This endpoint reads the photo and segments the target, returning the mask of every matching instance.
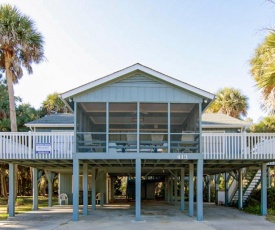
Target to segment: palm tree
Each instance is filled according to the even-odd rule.
[[[32,63],[39,63],[44,60],[44,52],[43,45],[44,43],[42,35],[38,32],[34,25],[34,22],[27,16],[21,13],[17,8],[7,4],[5,4],[0,6],[0,68],[5,74],[7,82],[9,98],[10,121],[11,131],[13,132],[17,132],[17,123],[15,105],[14,91],[13,84],[16,84],[23,75],[22,66],[26,69],[30,75],[32,72]],[[15,192],[17,189],[17,164],[15,167]],[[14,196],[16,197],[16,191]]]
[[[265,112],[267,112],[270,114],[275,114],[275,32],[271,32],[265,39],[263,43],[259,45],[255,51],[255,55],[250,61],[251,69],[251,73],[256,83],[257,88],[261,91],[261,106]]]
[[[45,59],[44,54],[43,45],[44,43],[42,35],[38,32],[34,25],[34,22],[27,16],[21,13],[17,8],[7,4],[5,4],[0,6],[0,67],[5,73],[8,88],[9,96],[9,103],[10,115],[11,129],[12,133],[17,131],[17,127],[15,106],[14,91],[13,84],[16,84],[23,75],[22,66],[27,70],[28,74],[32,74],[32,63],[39,63]]]
[[[207,110],[207,112],[216,113],[222,113],[236,118],[240,118],[241,116],[245,116],[247,115],[248,105],[248,98],[244,95],[242,95],[240,91],[238,89],[226,87],[224,88],[219,90],[216,95],[216,99],[213,103]]]

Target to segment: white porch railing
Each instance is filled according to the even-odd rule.
[[[0,132],[0,159],[71,159],[75,148],[75,140],[73,132],[19,132],[15,133],[7,132]],[[204,159],[223,159],[227,160],[242,159],[260,159],[275,160],[275,133],[214,133],[202,133],[202,147],[204,155]],[[147,154],[161,154],[153,152]],[[101,141],[106,145],[106,140]],[[109,154],[116,154],[118,153],[109,152]],[[108,143],[112,143],[110,139]],[[171,140],[171,146],[173,144]],[[161,153],[169,154],[164,152]]]
[[[10,132],[0,132],[0,159],[72,159],[72,153],[74,149],[74,141],[73,132],[18,132],[14,133]]]
[[[275,160],[275,133],[203,133],[202,138],[203,151],[204,155],[204,159],[268,159]]]

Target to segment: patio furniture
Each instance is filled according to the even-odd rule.
[[[92,152],[96,152],[96,149],[98,149],[100,145],[99,143],[95,143],[95,142],[92,138],[92,137],[91,133],[85,133],[83,134],[84,146],[90,147],[90,149]]]
[[[194,134],[183,132],[183,133],[181,137],[181,141],[178,145],[178,152],[186,153],[190,153],[194,152],[192,151],[194,139]]]
[[[162,148],[158,148],[158,147],[162,147],[163,145],[163,139],[164,135],[162,134],[151,134],[151,137],[152,145],[156,146],[153,148],[153,152],[157,153],[158,152],[163,152],[163,149]]]
[[[63,204],[68,205],[68,198],[67,194],[63,193],[62,192],[59,196],[59,205],[62,205],[63,200],[64,202],[65,203]]]

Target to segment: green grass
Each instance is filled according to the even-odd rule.
[[[32,201],[33,201],[32,197],[26,196],[19,196],[21,197],[17,197],[15,208],[15,214],[17,214],[27,212],[32,210]],[[7,206],[8,202],[7,198],[0,198],[0,220],[4,220],[7,219],[8,216],[7,211]],[[48,199],[47,197],[39,196],[38,199],[38,206],[39,208],[48,206]],[[53,205],[59,204],[58,203],[58,199],[55,197],[53,197]]]

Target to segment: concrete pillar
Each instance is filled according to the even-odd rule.
[[[15,164],[13,163],[9,163],[9,189],[8,206],[8,211],[9,217],[13,217],[15,214]]]
[[[166,175],[165,177],[165,183],[164,181],[165,185],[165,201],[168,202],[168,179]]]
[[[197,174],[196,195],[197,213],[197,221],[202,221],[203,219],[203,159],[198,159],[197,162]]]
[[[32,168],[33,180],[33,203],[32,210],[38,210],[38,169],[36,168]]]
[[[78,211],[79,209],[79,159],[73,159],[73,221],[78,221],[79,215]]]
[[[181,192],[180,190],[181,197],[181,201],[180,208],[181,212],[183,212],[185,208],[184,206],[185,202],[185,193],[184,189],[185,175],[185,168],[181,168]]]
[[[52,198],[53,188],[53,184],[54,174],[50,171],[46,171],[45,174],[46,178],[48,182],[48,207],[52,207]]]
[[[100,206],[103,206],[105,203],[106,187],[106,172],[104,171],[102,171],[100,177]]]
[[[173,176],[171,173],[170,180],[170,202],[174,201],[173,200],[173,185],[174,179],[173,181]]]
[[[229,179],[230,177],[227,172],[226,172],[224,176],[225,178],[225,205],[227,208],[229,201],[229,193],[228,195],[229,189]]]
[[[135,205],[136,217],[136,221],[141,221],[141,160],[142,159],[138,158],[136,160],[136,167],[135,172],[136,176],[135,187]]]
[[[261,168],[261,215],[267,215],[267,168],[266,163],[262,163]]]
[[[270,188],[271,186],[271,175],[270,177],[271,172],[270,167],[267,167],[267,188]]]
[[[114,193],[115,189],[115,183],[116,177],[113,177],[112,175],[111,180],[111,203],[114,203],[115,199]]]
[[[92,168],[92,210],[96,210],[96,173],[97,173],[95,168]]]
[[[194,164],[190,163],[192,164],[189,164],[189,211],[188,209],[189,213],[189,216],[192,217],[194,213],[194,180],[193,182],[194,174]]]
[[[85,163],[83,165],[83,215],[88,215],[88,165],[89,164]]]
[[[238,194],[238,208],[241,209],[243,208],[243,170],[241,169],[239,170],[238,181],[238,189],[239,187]]]
[[[215,177],[215,204],[218,205],[218,194],[219,188],[220,178],[220,174],[216,174]]]
[[[178,176],[177,171],[175,171],[174,186],[174,201],[175,207],[177,205],[178,197],[177,184],[178,180]]]
[[[208,182],[207,180],[207,184],[208,194],[207,192],[208,198],[208,203],[212,202],[211,201],[211,185],[212,177],[211,176],[207,176]]]

